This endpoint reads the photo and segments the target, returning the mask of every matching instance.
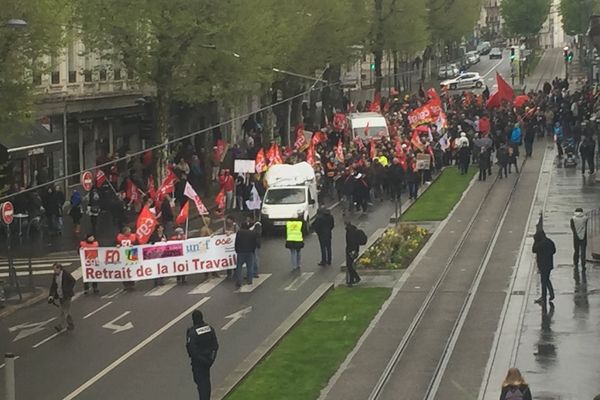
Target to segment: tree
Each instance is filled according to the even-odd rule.
[[[433,42],[441,42],[447,44],[460,41],[463,37],[472,31],[480,15],[482,0],[427,0],[427,6],[429,11],[428,16],[429,28]]]
[[[551,5],[551,0],[503,0],[501,4],[501,13],[508,31],[512,34],[524,36],[530,38],[538,34],[549,13]]]
[[[597,0],[561,0],[560,5],[560,12],[562,17],[563,25],[565,32],[570,35],[575,35],[584,33],[587,31],[589,24],[590,16],[600,11],[600,2]]]
[[[51,66],[49,60],[54,56],[58,55],[64,43],[66,31],[70,22],[71,14],[70,2],[66,0],[38,0],[34,2],[17,0],[4,0],[0,9],[0,137],[4,137],[9,134],[14,134],[16,129],[32,119],[34,103],[36,96],[32,75],[47,72]],[[26,27],[14,28],[5,25],[9,19],[22,19],[27,23]]]
[[[77,13],[83,40],[89,50],[100,53],[102,57],[125,67],[143,85],[151,87],[154,92],[154,107],[155,143],[166,143],[170,138],[170,121],[172,105],[177,102],[196,104],[204,101],[232,97],[251,90],[255,84],[270,80],[272,73],[268,67],[271,63],[273,55],[272,36],[270,30],[273,0],[254,0],[250,2],[242,0],[219,1],[173,0],[77,0]],[[167,150],[165,145],[165,151],[159,153],[158,161],[159,171],[163,166]]]

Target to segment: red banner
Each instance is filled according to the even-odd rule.
[[[179,225],[184,225],[186,222],[189,216],[189,207],[190,201],[187,201],[183,207],[181,208],[180,212],[176,218],[176,224]]]
[[[99,188],[103,186],[107,179],[107,178],[104,172],[100,169],[99,169],[96,174],[96,179],[95,177],[96,183],[96,187]]]
[[[255,163],[255,165],[256,173],[260,174],[267,170],[267,163],[265,157],[264,149],[261,147],[256,156]]]
[[[348,128],[348,122],[345,114],[341,113],[335,113],[333,119],[333,127],[335,131],[340,132],[345,132]]]
[[[277,165],[278,164],[282,164],[283,162],[279,147],[276,143],[273,143],[267,153],[267,157],[269,161],[269,166]]]
[[[296,150],[300,150],[304,148],[306,146],[307,142],[305,136],[305,134],[303,124],[299,124],[296,129],[295,132],[295,136],[294,149]]]

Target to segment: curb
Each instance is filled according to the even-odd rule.
[[[13,314],[22,309],[36,304],[48,298],[48,290],[40,287],[36,287],[36,289],[40,289],[41,291],[39,294],[21,303],[15,305],[7,306],[0,313],[0,320],[1,320]]]
[[[226,398],[245,378],[278,344],[303,318],[307,313],[311,311],[314,307],[328,292],[334,288],[334,283],[323,283],[276,329],[226,377],[222,386],[213,391],[212,398],[216,400],[221,400]]]

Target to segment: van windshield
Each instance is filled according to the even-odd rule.
[[[303,188],[279,188],[268,190],[265,196],[264,203],[267,204],[300,204],[306,202],[305,189]]]
[[[354,131],[354,137],[358,137],[363,138],[370,137],[387,136],[387,128],[385,127],[379,126],[375,126],[373,127],[369,126],[367,131],[367,135],[365,135],[365,131],[367,128],[355,128]]]

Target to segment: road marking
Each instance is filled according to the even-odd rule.
[[[103,328],[113,330],[113,334],[119,333],[133,328],[134,327],[132,323],[128,322],[123,325],[117,325],[115,322],[131,313],[131,311],[125,311],[124,313],[103,325],[102,326]]]
[[[239,311],[229,315],[224,318],[229,319],[231,320],[220,329],[222,330],[226,330],[228,329],[235,323],[239,320],[243,318],[245,318],[246,315],[252,311],[253,307],[249,305],[249,307],[243,309]]]
[[[304,272],[299,276],[294,279],[284,290],[287,291],[295,291],[297,290],[314,275],[314,272]]]
[[[243,285],[243,286],[234,292],[238,293],[248,293],[252,292],[265,281],[273,274],[259,274],[259,278],[254,278],[253,281],[252,285]]]
[[[118,288],[114,290],[101,297],[103,299],[111,299],[117,296],[123,292],[124,292],[124,289],[122,288]]]
[[[0,364],[0,369],[4,368],[5,367],[5,363],[1,363],[3,364]],[[14,359],[15,361],[21,357],[17,355],[17,356],[14,357]]]
[[[47,324],[56,319],[55,317],[54,317],[47,320],[34,323],[29,323],[29,322],[21,324],[11,327],[7,330],[11,333],[18,331],[20,332],[17,335],[12,341],[15,342],[37,333],[45,330]]]
[[[158,286],[145,293],[144,296],[161,296],[173,288],[177,285],[176,281],[173,279],[168,279],[167,282],[160,286]]]
[[[217,278],[211,278],[195,287],[195,288],[188,293],[193,295],[198,294],[205,294],[209,292],[225,280],[225,277],[219,277]]]
[[[34,349],[53,339],[58,336],[65,331],[64,329],[59,332],[57,332],[39,342],[32,346]]]
[[[210,297],[205,297],[184,311],[155,332],[102,370],[99,373],[92,377],[63,399],[64,400],[71,400],[75,398],[101,379],[103,377],[116,368],[128,359],[146,346],[166,331],[192,312],[210,299]]]
[[[502,59],[496,63],[488,72],[483,75],[483,78],[487,77],[490,73],[496,69],[504,60]]]
[[[89,313],[82,318],[85,319],[86,319],[94,315],[103,309],[107,307],[112,304],[112,301],[110,301],[101,306],[97,309]]]

